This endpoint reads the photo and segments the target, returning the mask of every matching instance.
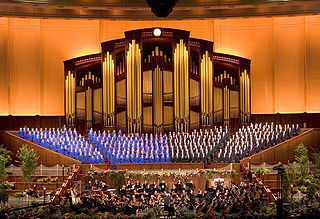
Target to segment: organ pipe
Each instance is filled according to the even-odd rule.
[[[181,38],[179,42],[176,46],[174,53],[174,101],[175,123],[175,127],[176,131],[184,132],[188,132],[189,128],[189,68],[188,64],[189,60],[189,55],[185,44]]]
[[[89,86],[87,86],[86,91],[86,129],[88,130],[92,128],[92,88]],[[89,73],[89,79],[91,75]]]
[[[114,79],[115,81],[114,74],[115,74],[114,69],[115,71],[114,61],[111,53],[107,52],[104,55],[103,64],[102,62],[103,80],[102,78],[103,92],[103,121],[105,126],[114,126],[115,114],[115,90]]]
[[[228,87],[226,85],[224,88],[224,95],[223,93],[224,99],[224,117],[225,125],[229,125],[230,113],[230,91]]]
[[[70,126],[74,126],[75,118],[75,87],[76,83],[74,75],[71,71],[68,71],[67,74],[65,82],[65,102],[66,120],[66,124]]]
[[[136,44],[135,40],[132,40],[132,43],[129,43],[129,47],[127,53],[127,108],[128,132],[136,133],[141,132],[142,112],[142,103],[141,96],[142,98],[141,83],[141,52],[138,44]]]
[[[162,87],[163,81],[163,71],[161,71],[161,70],[158,65],[157,65],[153,73],[153,85],[154,83],[153,89],[153,93],[154,99],[153,97],[154,116],[154,132],[159,133],[162,131],[163,117],[163,95],[162,97],[163,91],[163,85]]]
[[[207,51],[203,54],[201,62],[201,82],[200,80],[201,86],[201,110],[202,124],[205,125],[212,125],[213,101],[212,86],[213,86],[212,82],[213,78],[213,69],[212,60],[210,56],[208,51]]]
[[[69,94],[68,96],[69,92],[69,81],[68,77],[69,78],[67,74],[65,82],[65,102],[66,118],[66,124],[69,125]]]
[[[245,70],[241,73],[240,78],[240,106],[241,122],[243,123],[247,123],[249,122],[250,112],[250,82],[249,75],[247,72],[247,70]]]
[[[71,90],[71,117],[72,118],[71,125],[74,126],[75,124],[75,104],[76,106],[75,99],[75,90],[76,80],[74,75],[72,73],[71,75],[71,85],[72,83]]]

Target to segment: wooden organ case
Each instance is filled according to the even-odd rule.
[[[171,131],[187,132],[201,128],[209,128],[215,125],[225,125],[237,128],[240,124],[249,123],[250,119],[250,60],[232,55],[217,53],[213,52],[213,42],[190,38],[190,31],[164,28],[149,28],[125,32],[125,38],[101,43],[101,53],[76,58],[65,61],[65,107],[66,125],[76,127],[80,130],[99,129],[121,130],[130,133],[163,133]]]

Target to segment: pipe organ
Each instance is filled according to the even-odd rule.
[[[250,121],[250,60],[241,57],[213,52],[213,42],[198,39],[190,38],[190,32],[176,29],[160,28],[160,35],[154,36],[154,28],[125,31],[125,38],[101,43],[101,53],[74,58],[64,62],[65,68],[65,107],[66,125],[76,127],[80,130],[101,129],[120,130],[131,133],[151,132],[158,133],[173,131],[188,132],[198,128],[225,125],[235,127]]]

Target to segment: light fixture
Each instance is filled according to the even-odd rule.
[[[155,28],[153,32],[154,36],[160,36],[161,34],[161,30],[159,28]]]

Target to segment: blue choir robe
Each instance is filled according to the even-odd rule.
[[[57,146],[55,142],[52,144],[52,150],[55,151],[57,150]]]
[[[40,143],[40,137],[38,135],[35,140],[35,142],[38,146]]]
[[[74,154],[73,148],[71,148],[70,153],[70,157],[73,158],[75,157],[75,152]]]
[[[84,164],[87,164],[88,162],[88,156],[87,155],[83,155],[83,160]]]
[[[104,158],[101,154],[100,157],[100,164],[104,164]]]
[[[24,138],[23,132],[21,128],[18,132],[18,136],[21,138]]]
[[[79,154],[78,160],[81,162],[83,162],[84,161],[83,156],[82,154]]]
[[[42,139],[40,145],[43,147],[45,147],[45,141],[46,140]]]

